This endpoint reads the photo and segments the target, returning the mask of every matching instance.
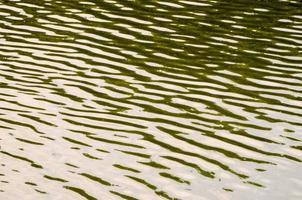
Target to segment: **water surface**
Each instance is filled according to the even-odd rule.
[[[146,200],[169,199],[194,200],[253,199],[302,199],[302,1],[194,0],[127,0],[120,1],[108,0],[0,0],[0,199],[11,200],[21,199],[25,200],[52,199],[56,200],[135,199]]]

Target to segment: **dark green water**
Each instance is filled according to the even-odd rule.
[[[302,1],[196,0],[149,0],[83,0],[0,0],[0,196],[0,200],[58,200],[133,199],[146,200],[169,199],[194,200],[233,200],[302,199]]]

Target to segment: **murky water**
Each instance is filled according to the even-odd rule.
[[[0,161],[0,200],[26,200],[49,199],[53,200],[136,199],[145,200],[168,199],[195,200],[214,199],[302,199],[302,1],[194,0],[162,0],[158,1],[126,0],[115,1],[111,0],[0,0]]]

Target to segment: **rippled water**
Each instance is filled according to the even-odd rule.
[[[144,200],[167,199],[198,200],[213,199],[302,199],[302,1],[194,0],[152,0],[148,1],[136,0],[121,1],[107,0],[0,0],[0,156],[0,200],[52,199],[56,200],[99,199],[140,199]]]

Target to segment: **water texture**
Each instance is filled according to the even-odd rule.
[[[302,199],[302,1],[196,0],[43,0],[0,0],[0,196],[1,200],[58,200],[133,199],[146,200],[169,199],[191,200],[258,199]]]

